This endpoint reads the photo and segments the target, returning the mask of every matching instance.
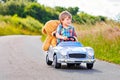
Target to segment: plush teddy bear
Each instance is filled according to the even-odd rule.
[[[51,20],[47,22],[46,22],[43,28],[42,29],[42,33],[47,35],[47,36],[45,40],[42,47],[43,50],[46,51],[49,49],[50,45],[54,46],[52,47],[56,46],[57,42],[57,41],[56,37],[51,34],[55,31],[56,31],[57,28],[60,23],[60,21],[58,20]]]

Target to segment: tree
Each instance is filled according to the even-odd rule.
[[[67,8],[63,7],[57,6],[56,5],[55,10],[59,12],[59,13],[66,10],[70,12],[72,15],[76,15],[79,10],[79,8],[77,7],[69,7]]]
[[[23,17],[24,7],[25,7],[25,3],[12,1],[9,1],[5,3],[0,6],[0,14],[5,15],[12,15],[17,14],[19,16]]]
[[[58,6],[56,6],[55,9],[56,11],[61,12],[67,10],[67,8]]]
[[[75,8],[70,7],[67,9],[72,15],[76,15],[78,13],[79,9],[78,7],[73,7]]]
[[[44,6],[45,5],[41,5],[38,3],[31,3],[31,4],[25,7],[24,14],[27,16],[28,15],[33,17],[41,22],[45,23],[47,21],[53,19],[57,19],[58,15],[56,14],[54,10]],[[49,9],[50,9],[50,10],[49,11]]]
[[[106,21],[106,17],[102,16],[95,16],[88,14],[84,12],[80,12],[80,13],[74,16],[73,17],[73,21],[80,24],[95,24],[96,22],[105,21]]]

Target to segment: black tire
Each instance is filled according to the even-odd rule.
[[[67,67],[70,68],[71,67],[75,67],[75,64],[71,63],[67,63]]]
[[[92,69],[93,67],[93,63],[88,63],[86,64],[87,68],[88,69]]]
[[[54,68],[61,68],[61,63],[57,63],[57,55],[54,55],[53,61],[54,63]]]
[[[47,65],[52,65],[52,61],[49,60],[48,53],[46,56],[46,61]]]

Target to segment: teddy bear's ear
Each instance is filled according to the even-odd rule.
[[[47,33],[44,27],[42,29],[42,34],[47,34]]]

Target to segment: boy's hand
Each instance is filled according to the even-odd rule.
[[[68,38],[64,36],[63,39],[64,40],[68,40]]]
[[[75,41],[75,39],[71,38],[70,39],[71,41]]]
[[[52,34],[52,36],[56,36],[56,31],[53,31]]]

